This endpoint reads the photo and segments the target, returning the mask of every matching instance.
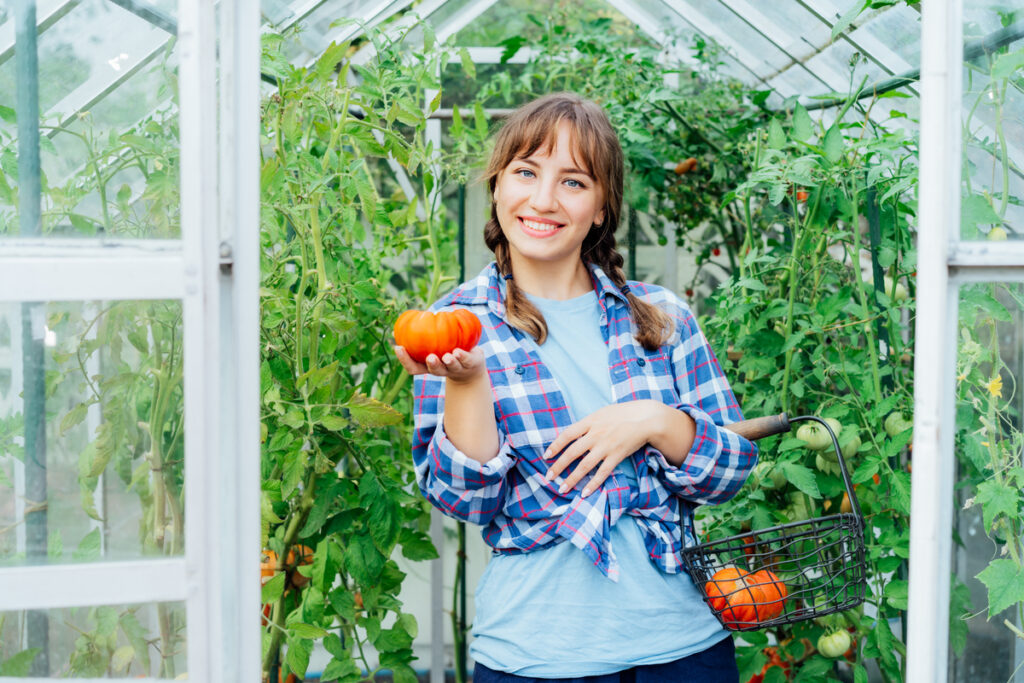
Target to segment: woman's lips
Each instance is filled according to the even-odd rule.
[[[525,219],[519,216],[518,221],[521,228],[527,235],[537,238],[546,238],[555,235],[563,225],[551,222],[531,219]]]

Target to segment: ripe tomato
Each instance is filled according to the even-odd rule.
[[[761,593],[758,608],[762,619],[773,619],[783,613],[785,601],[788,595],[788,590],[783,582],[773,573],[765,568],[748,576],[747,580],[753,589],[759,589]],[[764,604],[767,609],[767,615],[765,610],[759,606]]]
[[[678,175],[682,175],[693,171],[697,165],[697,161],[693,156],[678,163],[673,171]]]
[[[802,203],[807,201],[809,195],[808,191],[804,190],[798,190],[796,194],[797,201]]]
[[[286,560],[286,565],[289,570],[290,579],[293,585],[297,588],[301,588],[308,584],[310,579],[297,571],[298,566],[313,564],[314,551],[310,547],[303,545],[295,545],[289,551]]]
[[[820,636],[817,642],[817,649],[823,655],[830,658],[835,658],[842,657],[852,647],[852,642],[851,635],[845,630],[839,630],[829,634],[824,634]]]
[[[275,574],[277,570],[277,562],[278,560],[276,552],[268,549],[263,549],[261,556],[261,584],[267,583]]]
[[[783,660],[780,656],[776,647],[767,647],[762,651],[770,659],[764,665],[760,673],[753,676],[749,679],[748,683],[763,683],[764,677],[771,668],[777,667],[783,670],[784,675],[789,674],[790,666],[789,662]]]
[[[784,584],[770,571],[763,570],[750,574],[739,567],[725,567],[714,574],[711,580],[705,584],[705,592],[709,598],[709,604],[721,617],[726,628],[732,629],[742,625],[748,625],[769,620],[782,613],[786,596],[788,592]]]
[[[428,311],[408,310],[400,315],[394,326],[394,336],[397,344],[404,347],[412,358],[422,364],[432,352],[439,357],[456,349],[471,350],[479,340],[482,332],[482,326],[477,316],[465,309],[456,309],[452,311],[443,311],[436,314]]]

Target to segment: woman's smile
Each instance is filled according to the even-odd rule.
[[[533,237],[540,238],[547,238],[555,235],[564,224],[547,219],[532,217],[528,217],[518,216],[520,226],[525,233]]]

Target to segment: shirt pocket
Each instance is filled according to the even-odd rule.
[[[650,352],[638,347],[638,356],[630,360],[625,366],[624,371],[625,377],[618,381],[626,383],[622,386],[637,399],[653,399],[672,406],[680,401],[676,388],[672,365],[665,349],[660,349]]]
[[[571,422],[570,414],[555,380],[548,372],[546,377],[542,377],[542,369],[536,361],[489,370],[489,375],[492,387],[496,422],[516,449],[531,448],[541,450],[554,439],[557,433]]]

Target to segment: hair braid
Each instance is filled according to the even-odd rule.
[[[543,344],[546,339],[548,331],[545,319],[542,314],[520,290],[512,276],[505,279],[506,291],[506,317],[510,325],[532,336],[538,345]],[[512,267],[508,243],[503,234],[496,218],[492,216],[485,229],[485,244],[494,252],[499,272],[507,276],[512,275]]]

